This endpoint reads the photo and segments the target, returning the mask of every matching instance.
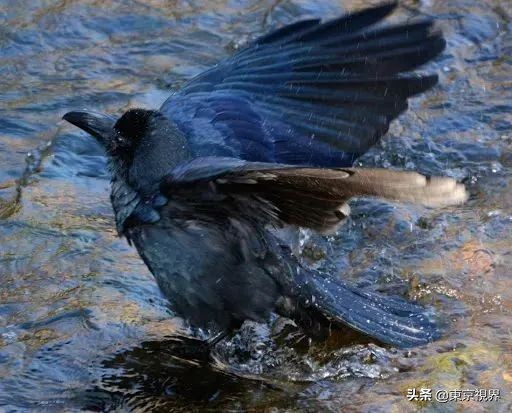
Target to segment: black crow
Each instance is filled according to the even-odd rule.
[[[157,110],[130,109],[119,118],[81,110],[67,113],[63,118],[94,136],[105,147],[112,176],[111,198],[118,232],[135,246],[175,311],[193,326],[229,332],[247,319],[264,322],[273,311],[293,319],[310,335],[319,335],[328,324],[345,324],[384,343],[404,347],[425,344],[440,335],[435,324],[420,305],[358,289],[333,276],[303,267],[290,248],[276,238],[275,227],[307,227],[321,232],[334,231],[350,212],[347,202],[351,197],[370,196],[436,207],[461,203],[467,198],[464,186],[449,178],[426,177],[414,172],[352,168],[355,159],[366,152],[388,129],[390,122],[407,108],[407,98],[434,87],[438,76],[408,73],[441,53],[446,43],[430,19],[391,25],[378,24],[395,9],[397,3],[387,3],[323,22],[318,19],[303,20],[277,30],[252,42],[244,49],[188,82]]]

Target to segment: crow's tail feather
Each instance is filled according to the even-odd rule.
[[[302,305],[313,307],[331,322],[343,324],[385,343],[398,347],[408,347],[419,346],[435,340],[440,337],[440,330],[434,321],[430,318],[426,309],[419,305],[408,302],[400,298],[387,297],[377,293],[364,291],[339,280],[314,272],[304,272],[300,277],[299,299]]]

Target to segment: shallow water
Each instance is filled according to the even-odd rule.
[[[132,106],[158,107],[173,88],[268,29],[307,16],[332,17],[344,9],[358,8],[365,2],[309,1],[117,1],[75,0],[16,2],[0,0],[0,407],[6,411],[44,410],[51,411],[107,410],[162,411],[226,410],[231,411],[413,411],[512,411],[512,3],[508,0],[405,1],[397,15],[404,18],[420,15],[437,16],[449,43],[446,52],[428,68],[440,72],[440,85],[425,96],[411,101],[411,109],[394,124],[388,136],[362,159],[362,164],[413,168],[428,174],[446,174],[466,181],[472,197],[465,206],[437,211],[365,200],[352,203],[353,218],[333,236],[309,238],[302,254],[313,264],[372,289],[407,296],[431,306],[446,319],[445,335],[438,342],[406,352],[376,345],[353,333],[335,334],[325,343],[310,343],[282,319],[269,326],[247,323],[239,334],[218,347],[210,363],[202,347],[191,339],[180,338],[180,321],[173,318],[149,273],[132,248],[116,236],[108,196],[109,184],[101,149],[85,134],[59,120],[65,111],[84,108],[118,113]],[[407,388],[442,389],[501,389],[499,402],[408,402]]]

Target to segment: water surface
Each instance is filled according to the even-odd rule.
[[[424,96],[411,101],[411,109],[393,124],[389,134],[361,160],[362,164],[415,169],[428,174],[445,174],[466,181],[472,197],[465,206],[435,211],[413,206],[361,200],[353,203],[353,218],[332,237],[312,237],[304,246],[303,257],[315,266],[375,290],[406,296],[431,306],[447,321],[443,339],[410,352],[382,347],[352,333],[334,334],[327,342],[310,344],[292,326],[279,319],[272,325],[247,324],[239,334],[218,348],[214,363],[205,363],[204,349],[191,340],[176,338],[183,332],[136,252],[116,236],[108,195],[109,185],[102,149],[85,134],[59,120],[66,111],[85,108],[117,114],[132,106],[158,107],[171,90],[253,38],[279,25],[310,16],[334,17],[344,9],[362,7],[363,1],[179,1],[39,0],[28,2],[0,0],[0,406],[6,411],[99,411],[103,410],[166,411],[222,410],[227,411],[406,411],[512,411],[512,151],[512,3],[508,0],[404,1],[396,17],[436,16],[447,37],[448,48],[428,69],[440,73],[440,85]],[[501,389],[500,402],[417,403],[406,400],[407,388]]]

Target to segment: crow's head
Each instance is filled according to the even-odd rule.
[[[62,118],[87,132],[94,137],[103,145],[110,156],[128,161],[133,159],[137,149],[158,122],[165,122],[162,116],[156,111],[135,108],[127,111],[117,120],[112,116],[94,112],[84,111],[75,111],[66,113]]]
[[[187,142],[182,132],[159,111],[135,108],[127,111],[117,121],[113,116],[87,111],[75,111],[66,113],[62,118],[87,132],[98,140],[105,148],[107,154],[115,171],[122,168],[129,175],[130,181],[140,187],[154,184],[167,172],[179,163],[187,159],[189,155]]]

